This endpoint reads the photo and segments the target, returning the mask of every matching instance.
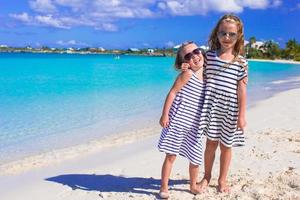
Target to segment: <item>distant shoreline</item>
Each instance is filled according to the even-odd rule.
[[[300,64],[300,61],[286,60],[277,59],[273,60],[261,59],[248,59],[248,61],[252,61],[265,62],[280,63],[295,64]]]
[[[2,53],[8,53],[15,54],[13,53],[20,54],[60,54],[79,55],[109,55],[116,56],[127,55],[140,56],[159,57],[174,57],[175,55],[174,53],[166,52],[160,52],[158,51],[153,53],[143,52],[130,52],[122,50],[119,50],[115,52],[113,51],[71,51],[67,50],[63,51],[46,51],[48,50],[42,51],[23,51],[19,50],[21,51],[0,51],[0,55]]]
[[[105,55],[120,56],[124,55],[134,56],[138,56],[157,57],[173,57],[176,55],[165,54],[153,53],[155,54],[139,53],[125,53],[101,52],[6,52],[0,51],[0,55],[2,53],[21,53],[44,54],[60,54],[79,55]],[[249,58],[248,61],[266,62],[277,63],[297,64],[300,64],[300,61],[287,60],[279,59],[272,60],[268,59],[259,59]]]

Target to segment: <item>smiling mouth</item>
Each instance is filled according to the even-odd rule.
[[[195,66],[196,65],[199,65],[200,61],[201,60],[196,60],[198,61],[194,61]]]
[[[198,58],[194,58],[193,61],[195,63],[199,63],[199,59]]]

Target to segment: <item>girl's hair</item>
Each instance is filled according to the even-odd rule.
[[[219,27],[220,27],[221,23],[225,22],[229,22],[234,23],[237,25],[237,39],[236,43],[234,47],[234,52],[233,52],[236,59],[238,56],[239,55],[243,55],[244,53],[244,35],[243,24],[241,20],[236,16],[232,14],[226,14],[219,20],[216,26],[213,30],[210,36],[209,41],[209,46],[211,50],[217,50],[221,48],[221,46],[217,36]]]
[[[192,44],[196,44],[192,41],[190,41],[182,43],[177,52],[175,61],[174,66],[176,70],[181,70],[181,67],[182,63],[186,62],[185,61],[183,57],[181,51],[182,53],[182,51],[186,46]],[[199,48],[204,58],[205,60],[205,51],[203,49]]]

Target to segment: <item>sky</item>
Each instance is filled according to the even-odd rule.
[[[274,40],[283,48],[288,40],[294,38],[300,43],[300,0],[176,0],[51,0],[0,0],[0,44],[17,47],[27,46],[38,47],[44,46],[53,47],[73,47],[77,48],[90,47],[102,47],[106,49],[151,48],[165,48],[172,47],[185,41],[194,41],[199,45],[206,45],[211,32],[220,17],[225,14],[232,13],[240,17],[243,21],[246,41],[253,36],[259,41]]]

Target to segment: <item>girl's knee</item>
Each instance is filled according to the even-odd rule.
[[[199,165],[196,165],[192,163],[190,163],[189,166],[191,168],[199,168]]]
[[[227,151],[231,151],[231,147],[228,147],[224,145],[223,145],[221,142],[220,147],[221,152]]]
[[[219,143],[218,141],[214,141],[207,139],[206,146],[206,150],[212,151],[216,151],[217,148]]]
[[[166,156],[165,160],[171,163],[173,163],[175,161],[176,157],[176,155],[168,154],[166,154]]]

